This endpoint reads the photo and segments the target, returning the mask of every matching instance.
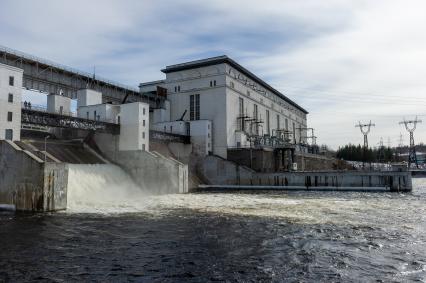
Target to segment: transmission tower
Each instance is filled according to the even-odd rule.
[[[410,137],[410,142],[408,160],[408,168],[411,168],[411,164],[415,164],[418,169],[418,163],[414,139],[414,131],[416,130],[417,124],[423,122],[417,118],[417,115],[416,118],[413,120],[406,121],[405,119],[401,122],[398,124],[404,124],[406,129],[409,133]]]
[[[368,147],[368,134],[370,133],[371,127],[372,127],[376,126],[371,121],[367,124],[363,124],[360,122],[357,123],[359,124],[354,127],[359,127],[362,134],[363,134],[364,138],[363,157],[363,169],[365,166],[365,164]]]

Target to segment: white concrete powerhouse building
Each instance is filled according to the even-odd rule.
[[[2,64],[0,64],[0,139],[16,140],[20,140],[21,122],[21,111],[22,89],[22,84],[23,70],[21,69]]]
[[[307,127],[307,111],[227,56],[220,56],[181,64],[168,66],[161,71],[166,74],[166,80],[144,83],[140,84],[141,92],[148,92],[159,86],[167,89],[168,98],[170,102],[170,121],[179,120],[185,111],[184,121],[208,120],[212,122],[212,152],[226,158],[228,148],[248,147],[247,137],[252,136],[276,135],[277,130],[286,130],[292,133],[292,142],[304,141],[304,136],[299,129]],[[165,121],[151,121],[154,123]]]

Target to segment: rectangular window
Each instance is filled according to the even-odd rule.
[[[86,118],[89,119],[89,112],[86,112]]]
[[[142,138],[145,139],[145,132],[142,132]]]
[[[210,82],[210,87],[212,87],[213,86],[213,82],[211,80]]]
[[[94,120],[98,119],[97,118],[97,114],[95,110],[94,112]]]
[[[292,125],[293,127],[293,138],[295,144],[296,142],[296,127],[294,121]]]
[[[280,117],[277,113],[276,119],[277,121],[276,122],[277,128],[275,129],[280,130]]]
[[[244,131],[245,129],[245,123],[244,106],[244,102],[243,98],[240,97],[239,100],[239,130]]]
[[[143,120],[143,126],[147,125],[146,124],[145,120]]]
[[[9,103],[13,103],[13,95],[14,94],[10,93],[8,95],[8,101]]]
[[[62,116],[63,113],[63,106],[60,106],[60,111],[59,111]]]
[[[145,150],[145,144],[142,144],[142,150],[146,151]]]
[[[230,87],[233,88],[234,88],[234,82],[231,81],[230,83]]]
[[[195,96],[195,104],[196,116],[196,120],[200,120],[200,96],[201,95],[197,94]]]
[[[285,119],[285,130],[288,131],[288,119]]]
[[[12,118],[13,112],[8,112],[7,115],[7,121],[11,122],[12,120]]]
[[[257,123],[258,121],[258,105],[254,104],[253,112],[253,116],[255,120],[254,123],[255,121],[254,127],[255,125],[255,132],[257,136],[259,132],[259,124]]]
[[[6,129],[5,132],[5,139],[8,140],[13,140],[13,130],[11,129]]]
[[[143,109],[143,115],[147,114],[146,113],[146,111],[144,107]]]
[[[214,86],[216,86],[216,80],[214,80],[213,83]]]
[[[269,135],[270,135],[270,115],[269,110],[266,110],[266,134]]]
[[[190,120],[199,120],[200,118],[200,95],[198,94],[194,94],[196,95],[190,95]]]
[[[14,77],[13,76],[9,76],[9,84],[10,86],[14,86]]]

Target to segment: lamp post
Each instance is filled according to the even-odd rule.
[[[46,164],[46,160],[47,146],[47,139],[51,138],[50,137],[49,135],[45,137],[44,142],[44,161]]]

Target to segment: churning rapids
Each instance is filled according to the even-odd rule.
[[[386,193],[326,192],[207,193],[159,196],[152,196],[138,188],[122,171],[93,168],[83,170],[76,169],[71,173],[86,177],[71,185],[67,212],[46,214],[0,214],[0,281],[20,282],[31,281],[59,282],[86,281],[113,282],[206,282],[210,281],[239,282],[369,282],[373,281],[388,282],[426,281],[426,179],[413,179],[414,191],[406,194]]]

